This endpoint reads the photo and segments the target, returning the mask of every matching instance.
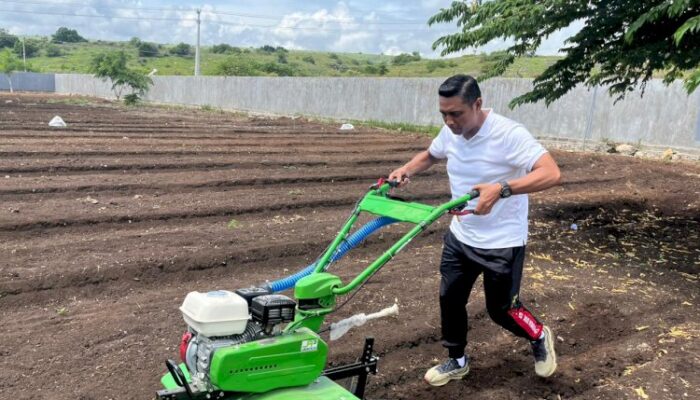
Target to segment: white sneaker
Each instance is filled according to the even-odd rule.
[[[556,370],[557,366],[556,355],[554,345],[553,335],[549,327],[543,326],[544,338],[535,341],[531,341],[532,348],[535,361],[535,371],[538,376],[543,377],[550,377]]]
[[[433,367],[426,372],[424,379],[427,383],[433,386],[442,386],[446,384],[451,380],[461,380],[469,371],[468,359],[465,358],[465,365],[461,367],[456,359],[448,358],[446,361],[439,365]]]

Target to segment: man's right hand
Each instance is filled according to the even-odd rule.
[[[399,188],[409,183],[409,178],[411,175],[419,173],[429,168],[439,160],[431,156],[430,152],[426,150],[419,153],[410,161],[401,167],[393,171],[389,176],[389,180],[395,180],[399,182]]]
[[[400,187],[404,186],[410,182],[409,177],[408,168],[405,167],[407,166],[404,166],[397,169],[390,173],[389,178],[390,181],[398,181],[399,183],[399,187]]]

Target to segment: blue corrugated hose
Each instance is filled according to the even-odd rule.
[[[331,263],[340,259],[350,250],[362,242],[365,238],[384,226],[397,222],[395,219],[387,217],[379,217],[369,222],[360,228],[341,243],[336,251],[331,257]],[[287,277],[268,283],[267,286],[274,292],[282,291],[293,287],[299,279],[309,275],[316,269],[316,262],[315,262],[296,273]]]

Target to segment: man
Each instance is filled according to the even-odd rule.
[[[439,106],[445,125],[427,150],[417,154],[410,162],[390,173],[390,179],[407,183],[409,178],[443,159],[447,159],[447,170],[453,199],[460,197],[475,189],[479,191],[479,197],[468,204],[471,214],[453,217],[449,230],[445,236],[440,268],[441,275],[440,300],[443,345],[448,351],[448,360],[426,371],[425,379],[430,385],[441,386],[452,380],[463,378],[469,370],[465,349],[467,342],[467,315],[466,306],[473,284],[482,272],[487,310],[494,322],[518,336],[530,340],[534,356],[536,374],[543,377],[552,376],[557,366],[552,331],[538,320],[518,299],[524,260],[528,229],[528,193],[541,191],[560,183],[560,171],[554,159],[532,136],[525,127],[488,109],[483,109],[480,89],[475,79],[466,75],[456,75],[446,80],[439,88]]]

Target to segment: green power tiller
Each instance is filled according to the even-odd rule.
[[[357,289],[432,223],[446,213],[461,215],[468,214],[467,203],[478,196],[477,190],[436,207],[395,198],[391,193],[397,182],[380,179],[360,200],[336,237],[317,261],[298,273],[287,278],[255,287],[238,289],[234,292],[219,290],[206,293],[192,292],[187,295],[180,309],[188,326],[180,344],[181,363],[166,360],[167,374],[160,380],[164,388],[156,392],[159,400],[227,399],[232,400],[350,400],[363,398],[368,374],[376,374],[377,360],[372,350],[373,338],[367,338],[361,355],[357,363],[326,369],[328,345],[319,335],[326,316],[337,309],[336,298]],[[348,283],[343,283],[339,277],[327,272],[327,267],[377,228],[395,222],[411,223],[415,226]],[[352,227],[362,212],[380,216],[351,235]],[[335,381],[354,378],[355,386],[352,392]],[[295,300],[275,292],[293,287]]]

